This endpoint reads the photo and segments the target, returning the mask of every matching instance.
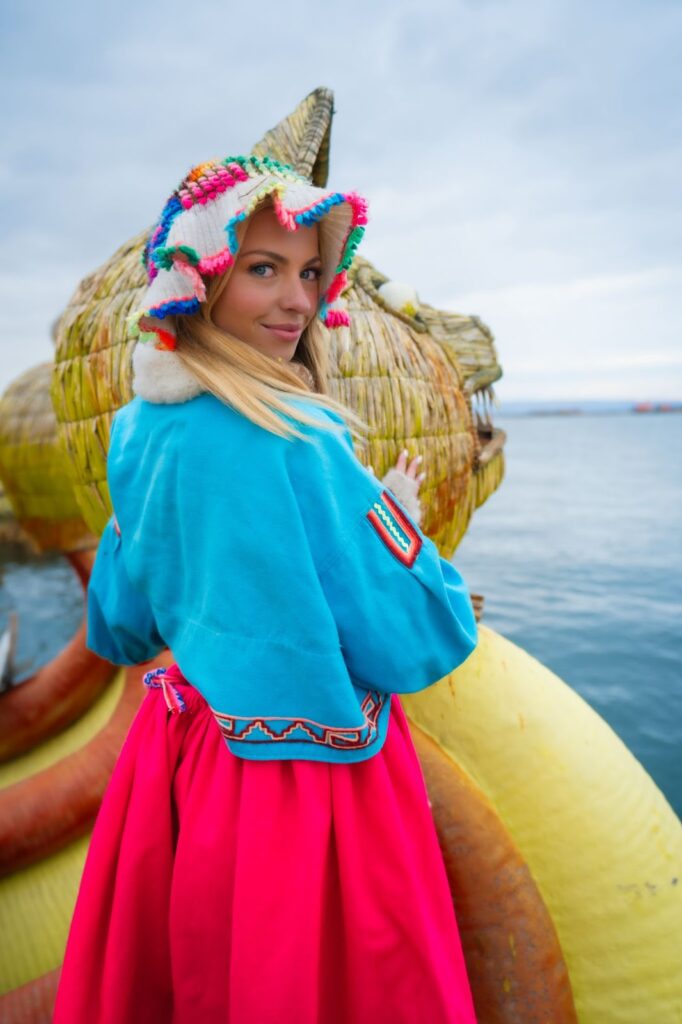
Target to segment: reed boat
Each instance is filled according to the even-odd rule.
[[[473,594],[480,645],[460,668],[423,692],[401,696],[425,778],[451,889],[478,1016],[486,1024],[631,1024],[682,1020],[682,912],[682,826],[658,788],[605,722],[554,673],[484,623],[483,595]],[[86,650],[84,622],[62,653],[29,680],[0,694],[0,932],[6,939],[0,970],[0,1020],[30,1024],[49,1021],[66,939],[94,817],[121,744],[143,695],[143,666],[118,670]],[[422,452],[428,477],[421,491],[425,510],[422,528],[451,559],[476,510],[503,483],[505,434],[493,424],[494,384],[502,375],[491,330],[475,316],[435,309],[387,278],[367,260],[356,261],[344,296],[353,326],[336,331],[331,343],[332,394],[362,415],[373,427],[369,447],[359,455],[381,477],[405,446]],[[130,359],[134,342],[126,336],[125,319],[145,285],[140,257],[146,230],[119,247],[110,260],[80,283],[56,328],[55,361],[21,376],[0,399],[0,479],[6,498],[5,516],[41,551],[60,551],[86,586],[99,535],[111,512],[106,480],[106,458],[112,414],[132,397]],[[318,88],[255,145],[253,152],[291,163],[320,187],[328,178],[334,95]],[[173,661],[171,651],[153,664]]]

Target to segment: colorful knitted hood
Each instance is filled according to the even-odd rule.
[[[270,198],[279,221],[289,231],[318,221],[322,270],[319,317],[330,329],[350,323],[346,311],[332,308],[347,283],[346,275],[367,223],[367,202],[356,194],[330,191],[314,186],[291,167],[266,156],[261,158],[253,155],[203,163],[191,170],[168,200],[143,252],[149,283],[141,308],[132,315],[133,334],[143,341],[153,341],[154,347],[172,351],[175,347],[174,316],[180,314],[193,314],[206,298],[205,278],[224,273],[234,262],[239,246],[237,228],[265,198]]]

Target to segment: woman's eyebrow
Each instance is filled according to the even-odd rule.
[[[285,264],[289,262],[287,258],[273,251],[256,249],[240,253],[240,255],[244,257],[257,254],[266,256],[281,264]],[[311,258],[303,265],[306,266],[316,262],[321,262],[321,258],[319,255]]]

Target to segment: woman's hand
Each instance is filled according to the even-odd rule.
[[[426,477],[425,471],[417,475],[417,470],[423,460],[423,455],[416,455],[408,464],[409,453],[407,449],[404,449],[399,456],[394,468],[417,482],[417,486],[416,490],[418,491]],[[375,475],[371,465],[366,468]]]
[[[409,453],[406,448],[401,453],[394,467],[388,470],[381,481],[384,485],[391,490],[417,524],[421,524],[422,516],[422,508],[418,493],[421,486],[426,476],[425,472],[417,473],[423,458],[420,454],[409,460]],[[366,467],[374,474],[373,466]]]

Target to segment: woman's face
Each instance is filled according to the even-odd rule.
[[[316,314],[319,300],[319,281],[321,274],[317,224],[289,232],[279,222],[273,209],[269,207],[256,212],[250,219],[229,279],[212,308],[211,315],[215,325],[271,357],[288,361],[293,357],[301,334]]]

